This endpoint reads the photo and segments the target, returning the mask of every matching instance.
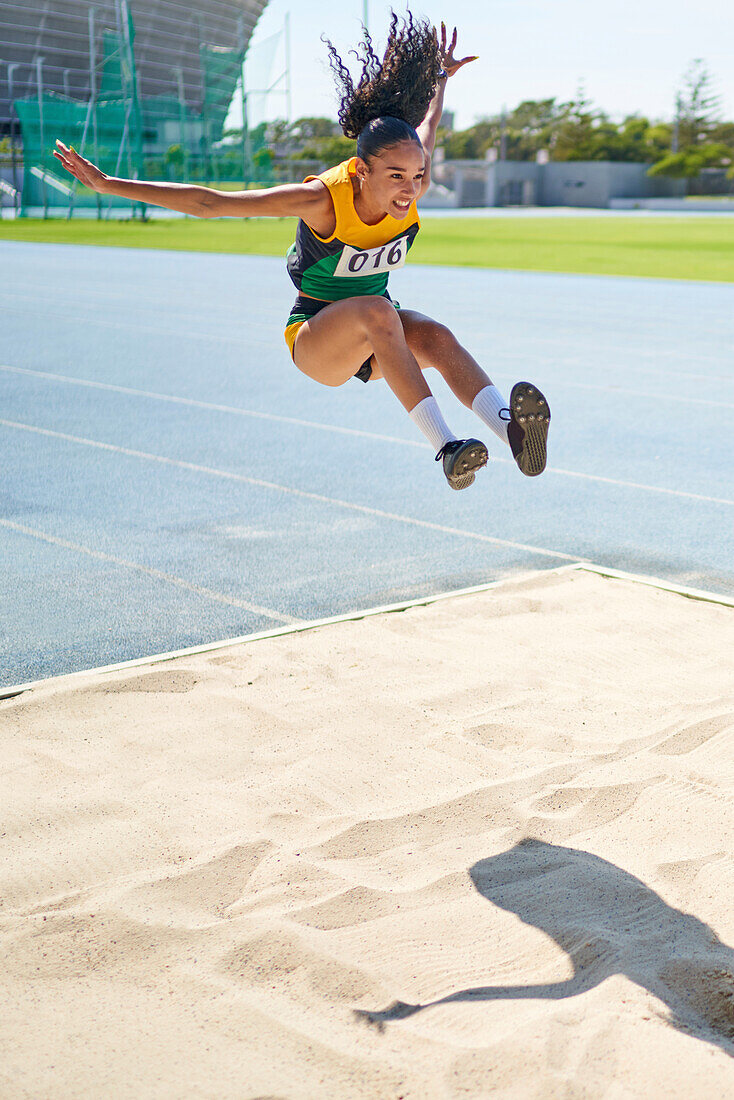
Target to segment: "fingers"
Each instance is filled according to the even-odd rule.
[[[441,46],[444,51],[446,48],[447,33],[445,24],[442,20],[441,27]],[[449,53],[451,53],[455,47],[457,42],[457,28],[454,26],[451,44],[449,47]]]
[[[64,157],[65,157],[73,163],[77,162],[81,164],[86,164],[90,163],[83,158],[72,146],[67,146],[59,140],[57,138],[56,145]]]
[[[441,27],[441,33],[440,50],[445,60],[453,61],[453,52],[456,47],[458,35],[458,31],[457,26],[453,28],[450,44],[447,45],[447,32],[446,25],[442,20]],[[465,59],[462,64],[466,62],[471,59]]]
[[[68,156],[63,154],[58,150],[54,150],[53,154],[61,163],[65,170],[80,182],[85,183],[86,180],[82,165],[73,163]],[[67,153],[71,152],[69,149]]]
[[[63,155],[70,159],[74,158],[79,156],[73,148],[72,146],[67,146],[57,138],[56,145]]]
[[[67,146],[59,140],[55,141],[57,147],[52,154],[60,160],[66,170],[75,175],[72,158],[75,155],[73,149]]]

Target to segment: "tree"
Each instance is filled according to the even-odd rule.
[[[321,117],[309,117],[298,118],[291,126],[291,134],[294,138],[301,139],[305,141],[320,138],[330,138],[341,134],[341,129],[332,119]]]
[[[591,101],[587,98],[584,88],[580,86],[575,99],[564,105],[563,114],[555,131],[551,154],[553,160],[560,161],[603,159],[594,155],[594,128],[600,124],[609,122],[603,112],[594,109]]]
[[[488,148],[499,141],[499,135],[500,129],[498,120],[485,119],[464,131],[439,131],[439,142],[444,150],[445,159],[480,159],[484,157]]]
[[[703,169],[713,167],[728,168],[731,177],[732,151],[728,146],[719,143],[711,143],[695,147],[690,146],[681,151],[670,153],[655,164],[648,171],[649,176],[666,176],[674,178],[689,179],[697,177]]]
[[[164,161],[167,167],[172,170],[174,177],[182,176],[185,160],[184,150],[182,144],[176,143],[168,147],[164,157]]]
[[[711,140],[712,132],[719,123],[721,98],[713,90],[713,80],[702,59],[694,59],[684,77],[684,83],[676,98],[677,112],[678,142],[680,147],[693,147]]]
[[[523,101],[505,117],[505,141],[507,158],[515,160],[534,160],[539,152],[544,149],[549,149],[555,144],[557,132],[565,117],[566,107],[556,102],[555,98],[538,101],[530,100]]]
[[[356,155],[356,142],[341,135],[340,136],[324,137],[312,140],[290,154],[291,159],[309,159],[321,161],[330,164],[337,164]]]

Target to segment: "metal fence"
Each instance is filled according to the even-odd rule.
[[[57,0],[46,9],[74,8],[75,67],[61,71],[57,55],[48,60],[43,51],[69,47],[61,22],[38,26],[31,64],[5,63],[10,104],[8,133],[16,172],[22,143],[22,185],[19,189],[19,214],[66,215],[89,211],[102,219],[122,210],[136,216],[145,213],[142,208],[121,199],[95,195],[64,174],[52,152],[57,136],[97,163],[106,173],[128,177],[202,182],[237,186],[272,180],[271,156],[264,143],[264,126],[253,132],[248,129],[244,61],[254,20],[268,0],[240,0],[239,4],[208,0],[190,7],[163,0],[157,7],[185,20],[178,25],[180,49],[152,50],[150,11],[140,19],[148,18],[147,37],[137,35],[134,5],[126,0],[101,0],[94,6],[81,0]],[[238,134],[226,134],[224,126],[234,96],[239,97],[244,124]],[[215,10],[229,19],[212,34],[210,17]],[[86,35],[80,36],[79,14],[86,15]],[[5,192],[14,187],[6,171]],[[79,54],[82,40],[86,48],[85,60]]]

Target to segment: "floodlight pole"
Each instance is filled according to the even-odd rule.
[[[246,47],[243,16],[240,16],[238,22],[238,42],[241,61],[240,81],[242,120],[242,152],[243,174],[243,189],[246,189],[251,163],[251,149],[247,111],[247,92],[246,87],[245,64],[247,49]]]
[[[95,8],[90,8],[88,14],[89,64],[90,100],[95,165],[99,160],[97,110],[96,38],[95,25]],[[97,221],[102,219],[102,205],[100,193],[96,191]]]
[[[177,78],[177,84],[179,104],[180,139],[182,148],[183,158],[183,176],[184,182],[189,183],[189,166],[188,149],[186,133],[186,109],[183,72],[182,67],[178,66],[175,70]]]
[[[211,136],[209,118],[208,100],[209,90],[207,68],[206,63],[201,64],[201,48],[204,41],[203,25],[201,14],[197,13],[196,18],[196,24],[198,28],[198,36],[200,67],[200,80],[202,100],[202,140],[204,164],[204,182],[210,184],[214,181],[215,172],[210,145]]]
[[[134,128],[134,145],[129,139],[129,146],[134,165],[136,179],[140,179],[144,174],[143,125],[135,59],[131,17],[127,0],[119,0],[120,21],[122,26],[122,36],[126,49],[127,74],[130,82],[131,106],[131,111]],[[141,220],[145,220],[146,212],[146,204],[133,204],[133,218],[136,205],[139,205]]]
[[[44,123],[43,102],[43,66],[44,58],[40,56],[36,60],[37,90],[39,113],[41,172],[42,194],[43,200],[44,220],[48,219],[48,200],[45,173],[43,166],[43,157],[45,149]]]
[[[14,100],[13,74],[15,69],[19,67],[21,63],[9,63],[7,67],[8,69],[8,80],[10,104],[11,144],[12,167],[13,173],[13,186],[16,192],[15,201],[16,216],[18,215],[19,207],[17,169],[15,122],[16,122]]]
[[[291,86],[290,70],[291,64],[290,41],[290,12],[286,12],[284,20],[285,60],[286,106],[286,117],[289,124],[292,119]]]

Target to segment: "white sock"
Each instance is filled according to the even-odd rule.
[[[429,396],[418,403],[409,414],[411,418],[432,444],[438,454],[444,444],[457,438],[448,427],[434,397]]]
[[[500,410],[508,410],[508,403],[499,390],[492,384],[479,391],[472,404],[472,410],[504,443],[508,443],[508,421],[499,416]]]

